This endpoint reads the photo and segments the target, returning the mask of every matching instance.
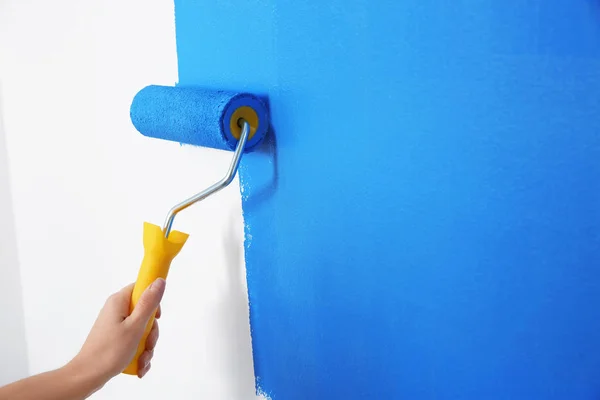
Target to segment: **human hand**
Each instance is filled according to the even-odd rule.
[[[161,316],[160,302],[164,293],[166,283],[164,279],[159,278],[150,285],[141,296],[132,313],[129,313],[131,297],[134,284],[129,285],[109,297],[101,311],[78,355],[71,362],[77,369],[81,369],[96,377],[98,386],[102,386],[109,380],[123,371],[129,364],[135,355],[138,344],[142,338],[146,326],[156,309],[156,320]],[[149,370],[151,366],[150,362],[159,336],[158,324],[155,320],[146,341],[146,350],[140,355],[138,362],[141,367],[137,377],[142,378]]]

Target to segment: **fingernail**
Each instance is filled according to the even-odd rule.
[[[156,291],[160,291],[164,290],[166,285],[166,281],[162,278],[157,278],[152,284],[150,288],[150,290]]]

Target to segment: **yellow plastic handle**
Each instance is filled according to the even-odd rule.
[[[164,233],[160,227],[146,222],[144,225],[143,240],[144,248],[144,255],[135,285],[133,290],[130,308],[130,314],[136,305],[145,289],[158,278],[166,279],[168,274],[171,262],[175,258],[182,248],[187,240],[188,235],[184,233],[176,231],[171,231],[168,239],[164,237]],[[147,338],[149,334],[155,319],[153,314],[146,327],[143,337],[138,345],[137,352],[130,364],[122,373],[136,376],[138,372],[138,358],[144,352]]]

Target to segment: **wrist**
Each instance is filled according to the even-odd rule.
[[[61,368],[61,374],[65,377],[65,381],[69,383],[77,392],[82,398],[86,398],[101,388],[110,378],[106,376],[92,363],[76,358]]]

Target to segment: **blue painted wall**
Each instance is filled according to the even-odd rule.
[[[262,149],[244,159],[241,173],[247,236],[246,253],[254,354],[258,385],[275,399],[598,399],[600,388],[600,2],[553,0],[458,1],[408,0],[201,1],[175,0],[180,83],[251,91],[268,96],[276,135]]]

